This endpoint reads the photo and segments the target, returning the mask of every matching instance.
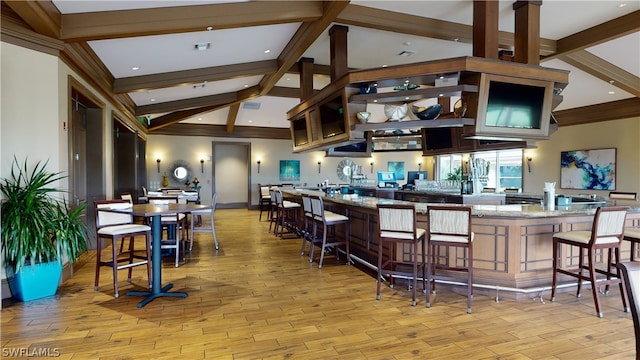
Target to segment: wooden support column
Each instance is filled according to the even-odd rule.
[[[543,2],[538,0],[534,1],[517,1],[512,5],[515,12],[515,30],[514,45],[515,49],[514,62],[536,65],[540,65],[540,7]],[[572,14],[566,14],[568,17]]]
[[[347,45],[347,37],[348,27],[339,25],[334,25],[329,29],[330,41],[330,78],[332,82],[344,75],[348,72]]]
[[[494,0],[473,0],[473,56],[488,58],[498,59],[498,55],[499,47],[498,43],[499,29],[498,25],[499,21],[499,2]]]
[[[300,83],[300,99],[303,100],[309,97],[314,94],[313,81],[313,75],[314,59],[304,57],[299,60],[298,64]]]

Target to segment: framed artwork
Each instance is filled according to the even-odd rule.
[[[291,182],[296,181],[300,181],[300,160],[280,160],[280,164],[279,179],[281,181]]]
[[[616,148],[610,148],[608,149],[599,149],[585,150],[565,151],[561,152],[561,178],[560,187],[570,189],[601,190],[615,190],[616,170]]]
[[[389,172],[393,172],[395,175],[396,180],[404,180],[405,178],[404,172],[405,164],[404,162],[389,161],[388,164],[388,170]]]

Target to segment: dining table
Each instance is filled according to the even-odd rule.
[[[193,211],[211,209],[213,205],[207,205],[188,203],[183,204],[177,203],[172,203],[168,204],[134,204],[127,208],[119,207],[107,208],[103,211],[108,211],[122,213],[127,213],[132,215],[151,219],[152,249],[152,276],[151,289],[148,291],[131,291],[127,292],[126,296],[144,296],[145,298],[136,305],[140,309],[153,300],[160,297],[186,297],[189,295],[185,292],[172,292],[168,291],[174,286],[170,283],[162,287],[161,269],[162,265],[161,245],[162,237],[162,228],[161,219],[162,215],[181,213],[187,214]]]

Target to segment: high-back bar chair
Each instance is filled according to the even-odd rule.
[[[350,224],[348,216],[325,210],[322,197],[313,194],[310,199],[313,221],[313,229],[311,239],[311,248],[309,254],[309,263],[313,262],[314,258],[314,244],[319,246],[321,254],[318,263],[318,268],[322,268],[324,257],[328,247],[333,247],[335,252],[336,259],[339,259],[339,246],[344,246],[348,265],[352,259],[350,258],[349,241]],[[337,233],[336,226],[343,224],[345,229],[344,239],[340,239]],[[322,236],[319,238],[318,230],[322,231]]]

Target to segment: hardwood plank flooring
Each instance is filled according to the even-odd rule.
[[[103,267],[99,292],[93,290],[95,252],[60,288],[57,296],[24,303],[5,302],[0,314],[2,357],[10,357],[11,351],[40,349],[55,350],[63,359],[279,359],[635,359],[633,326],[630,314],[623,312],[617,286],[606,296],[601,296],[605,318],[596,317],[589,287],[585,288],[581,299],[576,298],[572,291],[560,293],[556,302],[548,302],[549,292],[544,292],[545,303],[538,298],[517,300],[476,295],[473,301],[473,314],[466,314],[466,296],[440,289],[430,309],[425,308],[424,297],[420,298],[416,307],[410,307],[410,293],[401,286],[383,288],[381,301],[375,301],[376,280],[357,266],[348,266],[327,256],[322,270],[300,253],[300,239],[281,240],[268,232],[268,221],[258,222],[258,211],[231,209],[216,210],[216,227],[221,249],[216,254],[210,234],[197,233],[193,251],[177,269],[167,257],[163,267],[163,284],[174,283],[173,291],[188,291],[188,298],[158,298],[140,310],[136,305],[142,298],[123,296],[114,299],[110,269]],[[134,268],[132,284],[120,281],[120,292],[145,289],[146,273],[143,267]]]

